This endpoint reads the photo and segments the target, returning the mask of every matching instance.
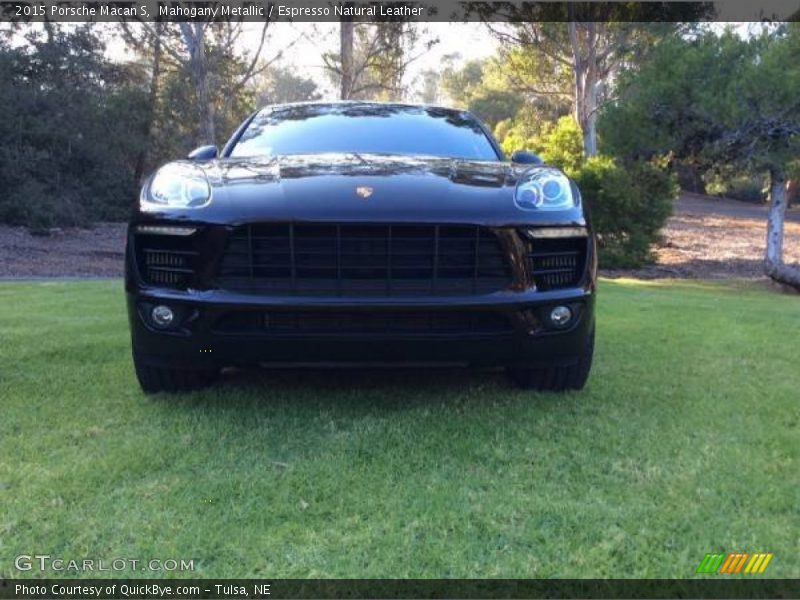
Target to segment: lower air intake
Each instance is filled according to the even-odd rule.
[[[187,238],[162,235],[149,235],[141,234],[136,236],[135,245],[138,265],[141,276],[146,284],[156,286],[184,289],[190,286],[194,275],[195,260],[199,252],[191,249],[191,241]]]
[[[583,277],[586,265],[588,241],[584,236],[577,238],[551,239],[539,239],[531,241],[531,248],[529,254],[529,262],[536,287],[543,291],[571,287],[578,285]]]
[[[500,314],[476,311],[429,311],[425,310],[385,311],[348,311],[334,310],[322,311],[306,310],[298,311],[238,312],[225,315],[217,323],[214,329],[217,333],[248,335],[264,333],[296,335],[323,334],[406,334],[414,335],[433,334],[463,335],[468,334],[501,334],[510,332],[512,328],[508,318]]]

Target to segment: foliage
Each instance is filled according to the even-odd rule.
[[[523,95],[528,103],[537,106],[538,112],[551,122],[572,111],[571,99],[572,95],[573,73],[565,64],[556,60],[548,60],[546,55],[529,45],[512,45],[507,43],[501,47],[496,62],[501,66],[504,82],[507,87]]]
[[[403,82],[409,65],[425,54],[416,50],[420,46],[428,51],[440,41],[419,24],[404,20],[384,20],[371,23],[344,21],[339,22],[343,35],[346,27],[351,33],[347,36],[341,35],[339,52],[327,52],[322,55],[323,64],[329,79],[338,88],[342,87],[343,79],[347,80],[346,90],[342,89],[340,99],[395,101],[402,99],[404,95]]]
[[[520,94],[510,90],[502,74],[502,65],[491,59],[468,61],[462,68],[456,69],[451,66],[443,70],[441,84],[451,103],[465,107],[492,128],[502,121],[514,117],[523,106],[524,100]]]
[[[516,150],[528,150],[536,153],[548,163],[559,167],[571,173],[576,171],[584,160],[581,131],[573,116],[563,116],[554,123],[544,122],[539,121],[534,118],[533,122],[521,112],[516,119],[501,122],[495,131],[505,153],[509,155]]]
[[[673,37],[661,44],[651,52],[650,60],[638,69],[625,72],[620,77],[620,97],[616,103],[606,106],[600,118],[599,131],[604,152],[634,160],[670,153],[675,158],[692,160],[707,163],[706,145],[711,136],[718,136],[722,133],[719,124],[714,123],[714,115],[722,109],[728,95],[733,91],[730,82],[735,80],[743,65],[752,56],[748,51],[748,44],[729,31],[718,37],[712,31],[696,38]]]
[[[660,230],[671,213],[672,201],[677,193],[676,181],[660,167],[643,161],[635,162],[625,168],[611,157],[601,155],[584,159],[582,133],[573,116],[563,116],[554,125],[544,124],[538,133],[526,137],[523,121],[518,121],[503,132],[506,122],[502,123],[503,149],[507,153],[520,149],[532,150],[540,155],[546,162],[562,169],[575,180],[582,192],[584,200],[590,207],[594,227],[597,232],[601,267],[636,267],[650,260],[650,246],[658,239]]]
[[[672,202],[678,191],[675,179],[653,164],[641,161],[624,168],[611,158],[599,155],[590,158],[572,174],[582,193],[583,199],[589,207],[594,228],[597,233],[601,267],[622,268],[636,267],[650,260],[650,249],[672,211]]]
[[[729,30],[719,34],[711,29],[695,39],[673,41],[660,47],[649,65],[628,81],[626,99],[608,112],[606,127],[609,142],[615,151],[630,156],[665,155],[711,168],[748,171],[768,175],[771,201],[765,258],[765,271],[771,278],[800,288],[800,269],[783,264],[784,217],[786,205],[786,180],[800,152],[800,24],[790,23],[783,26],[764,26],[760,34],[743,39]]]
[[[690,578],[704,554],[718,548],[767,548],[779,559],[797,551],[798,370],[796,336],[800,313],[796,298],[738,285],[620,280],[601,281],[598,296],[598,346],[594,371],[585,391],[561,396],[517,391],[499,374],[461,370],[373,371],[363,370],[233,371],[211,390],[181,396],[145,398],[132,375],[124,298],[118,282],[0,284],[0,399],[0,488],[4,556],[30,554],[32,548],[58,549],[58,556],[81,556],[91,547],[107,557],[194,558],[196,572],[170,575],[217,578],[269,577],[400,578],[474,577],[523,578],[532,576]],[[790,558],[771,562],[767,577],[799,578],[800,563]],[[63,577],[64,573],[28,571],[14,576]],[[115,577],[141,577],[141,572],[127,569]],[[762,507],[738,519],[743,507]]]
[[[221,144],[245,115],[254,108],[254,78],[268,66],[269,62],[259,61],[265,45],[268,22],[261,25],[259,43],[248,52],[250,45],[239,42],[245,23],[236,20],[210,23],[193,22],[169,23],[161,21],[149,24],[123,21],[117,25],[114,33],[120,34],[126,46],[128,64],[143,72],[148,92],[144,109],[147,115],[146,126],[142,129],[148,141],[137,162],[137,173],[140,177],[165,160],[183,156],[193,147],[205,144]],[[164,125],[169,130],[170,136],[161,135]]]
[[[163,92],[157,100],[154,130],[167,151],[163,154],[154,156],[154,165],[183,156],[195,146],[210,143],[219,144],[225,141],[240,123],[243,117],[255,109],[255,92],[252,86],[238,86],[248,67],[245,59],[237,54],[226,38],[224,24],[210,24],[201,40],[204,45],[208,85],[207,102],[216,138],[209,141],[201,117],[207,111],[200,106],[202,101],[196,89],[189,84],[193,77],[191,63],[168,60],[163,73],[161,85]],[[167,129],[171,135],[164,135]]]
[[[572,116],[563,116],[555,124],[547,126],[534,142],[539,150],[542,158],[549,164],[553,164],[563,169],[569,174],[577,173],[584,161],[582,134],[580,127]]]
[[[315,101],[321,98],[317,84],[311,79],[295,74],[293,69],[281,66],[272,66],[261,73],[254,84],[256,99],[256,105],[259,107],[272,104],[279,104],[297,102]]]
[[[647,23],[638,16],[645,13],[630,3],[578,3],[565,5],[526,3],[519,5],[507,2],[487,3],[479,2],[471,9],[482,17],[501,44],[501,55],[506,65],[506,75],[514,89],[549,105],[553,109],[561,111],[564,105],[569,105],[581,128],[585,154],[590,157],[597,153],[596,119],[598,109],[612,95],[616,75],[623,66],[637,64],[644,60],[652,47],[662,39],[681,30],[683,26],[675,22]],[[676,10],[677,14],[696,15],[700,7],[687,5],[686,11]]]
[[[51,22],[41,33],[31,29],[12,44],[10,35],[0,39],[0,104],[5,108],[0,133],[4,142],[0,149],[0,222],[37,228],[85,225],[97,220],[124,220],[138,196],[139,179],[161,163],[182,157],[206,135],[200,103],[187,62],[179,60],[180,37],[175,27],[159,29],[160,53],[146,42],[155,40],[153,30],[134,45],[129,62],[113,62],[106,56],[104,41],[98,29],[88,25],[67,28]],[[237,89],[248,69],[244,58],[236,54],[224,28],[213,25],[204,33],[204,68],[209,88],[207,97],[214,130],[228,136],[256,103],[253,86]],[[308,82],[293,81],[301,87]]]
[[[466,62],[459,68],[454,67],[452,64],[448,64],[443,71],[441,79],[441,84],[444,92],[449,98],[451,102],[461,101],[467,107],[470,99],[480,90],[483,83],[484,75],[484,65],[485,61],[474,59]]]
[[[623,74],[620,85],[623,91],[618,102],[604,111],[600,121],[600,131],[604,152],[635,159],[669,154],[674,160],[690,161],[707,169],[726,165],[754,169],[764,169],[796,159],[798,152],[798,134],[792,133],[800,118],[800,35],[794,23],[788,33],[769,30],[746,40],[727,30],[720,34],[710,31],[694,38],[672,38],[653,51],[649,62],[637,71]]]
[[[489,88],[483,90],[478,94],[472,98],[468,104],[468,110],[476,115],[482,120],[491,128],[501,121],[516,113],[519,109],[522,103],[521,97],[509,91],[493,88]]]
[[[528,150],[540,153],[542,143],[541,136],[557,119],[550,119],[548,115],[543,113],[539,106],[534,103],[525,103],[513,117],[502,120],[494,127],[494,134],[506,153],[510,153],[516,150]]]
[[[767,198],[768,181],[764,174],[735,170],[731,168],[710,170],[706,175],[706,192],[710,195],[735,199],[748,202],[763,203]]]
[[[422,71],[418,79],[419,87],[418,94],[418,98],[421,103],[431,105],[439,104],[440,100],[440,89],[441,73],[437,69],[429,68]]]
[[[104,45],[87,25],[65,31],[51,24],[46,35],[29,33],[24,45],[12,46],[0,40],[0,103],[3,107],[3,118],[0,122],[0,188],[0,222],[44,228],[56,225],[84,225],[96,220],[125,218],[135,197],[134,162],[145,140],[140,136],[144,95],[134,71],[110,63],[103,57]]]

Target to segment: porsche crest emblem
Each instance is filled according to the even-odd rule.
[[[356,189],[356,193],[359,197],[363,199],[367,199],[373,194],[374,190],[372,187],[366,186],[357,186]]]

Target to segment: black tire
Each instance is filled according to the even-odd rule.
[[[144,358],[134,352],[133,357],[136,376],[141,388],[145,393],[150,394],[161,392],[185,392],[202,389],[211,385],[216,379],[220,370],[215,368],[191,369],[160,367],[149,365]]]
[[[577,362],[571,365],[558,365],[528,368],[524,367],[511,367],[507,369],[508,374],[517,387],[524,389],[551,392],[560,392],[583,389],[588,379],[593,360],[594,346],[594,329],[588,337],[584,351],[578,358]]]

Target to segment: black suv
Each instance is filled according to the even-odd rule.
[[[163,165],[145,183],[129,228],[126,258],[126,287],[136,376],[145,392],[189,390],[210,384],[222,367],[282,363],[456,364],[507,368],[514,381],[527,389],[558,390],[583,388],[590,370],[594,348],[595,243],[578,188],[562,172],[526,152],[515,152],[509,162],[485,126],[467,112],[436,107],[353,102],[282,105],[264,108],[245,121],[220,153],[212,146],[198,148],[187,159]]]

